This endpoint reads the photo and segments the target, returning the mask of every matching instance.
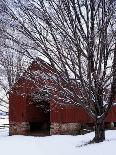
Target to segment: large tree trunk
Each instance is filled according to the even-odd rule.
[[[98,119],[95,124],[95,135],[94,142],[96,143],[103,142],[105,139],[105,128],[104,121],[100,121],[99,123]]]

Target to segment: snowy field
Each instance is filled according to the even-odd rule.
[[[2,126],[4,124],[9,124],[8,116],[2,116],[2,118],[0,118],[0,126]]]
[[[112,155],[114,154],[115,155],[116,149],[115,151],[116,145],[116,130],[114,131],[106,131],[106,141],[103,142],[98,144],[95,144],[83,145],[94,137],[94,133],[90,133],[85,135],[73,136],[52,136],[42,137],[22,136],[8,136],[8,130],[0,130],[0,154],[7,155]]]

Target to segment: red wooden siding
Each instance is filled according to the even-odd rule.
[[[66,123],[77,123],[75,122],[84,123],[91,123],[93,122],[89,115],[87,113],[83,108],[79,106],[79,107],[71,105],[66,105],[52,104],[52,108],[54,109],[51,109],[51,118],[50,116],[51,122]],[[116,107],[115,105],[109,113],[105,121],[108,122],[116,122]]]
[[[116,106],[113,106],[108,115],[106,119],[107,122],[116,122]]]
[[[73,105],[64,105],[54,104],[54,106],[52,102],[51,111],[51,118],[50,116],[51,122],[66,123],[74,123],[78,122],[85,123],[89,122],[88,123],[92,122],[92,120],[82,107],[78,107]]]
[[[26,98],[25,97],[14,94],[13,94],[8,98],[10,98],[9,105],[9,117],[10,123],[11,121],[18,122],[24,122],[26,119]]]

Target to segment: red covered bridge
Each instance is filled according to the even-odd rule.
[[[81,132],[84,128],[88,126],[88,127],[93,126],[93,121],[82,107],[69,104],[65,105],[59,104],[54,99],[54,95],[50,98],[49,102],[46,100],[42,100],[42,99],[38,101],[38,98],[33,98],[34,94],[38,93],[37,91],[42,89],[46,84],[51,85],[51,80],[45,78],[45,76],[43,80],[44,73],[46,72],[50,74],[50,68],[44,64],[38,64],[34,61],[31,65],[23,75],[15,84],[10,92],[9,99],[9,111],[10,131],[10,135],[17,134],[22,134],[26,135],[33,134],[57,134],[77,134]],[[114,106],[110,112],[106,120],[106,124],[111,125],[109,124],[114,123],[114,127],[116,124],[116,106]],[[36,76],[36,72],[38,75],[38,71],[42,76],[40,77]],[[32,76],[32,72],[35,71],[34,78]],[[30,76],[31,74],[31,78],[30,80]],[[42,92],[45,92],[45,88],[44,91]]]

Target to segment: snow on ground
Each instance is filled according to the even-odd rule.
[[[9,155],[108,155],[113,154],[115,155],[116,139],[116,130],[112,130],[106,131],[106,141],[103,142],[98,144],[89,144],[84,146],[83,144],[84,144],[90,140],[94,137],[94,133],[90,133],[85,135],[73,136],[66,136],[62,135],[56,136],[39,137],[25,136],[8,136],[8,130],[0,130],[0,154]]]
[[[4,124],[9,124],[8,116],[0,116],[0,126],[2,126]]]

